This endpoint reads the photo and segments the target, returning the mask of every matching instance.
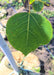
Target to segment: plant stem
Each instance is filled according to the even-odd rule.
[[[29,8],[29,14],[30,12],[30,0],[28,0]]]

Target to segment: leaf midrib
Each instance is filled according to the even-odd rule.
[[[29,25],[30,21],[29,23],[30,17],[30,13],[28,13],[28,19],[27,30],[27,37],[26,44],[28,47],[28,43],[29,31]]]

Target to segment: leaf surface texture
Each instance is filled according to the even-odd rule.
[[[19,50],[25,54],[26,55],[32,51],[34,51],[37,47],[38,49],[38,46],[47,44],[48,43],[49,43],[52,38],[53,32],[51,24],[46,18],[40,15],[32,13],[28,14],[30,13],[23,12],[25,13],[20,13],[16,14],[13,16],[8,20],[7,25],[6,31],[9,42],[13,45],[12,46],[18,50]]]

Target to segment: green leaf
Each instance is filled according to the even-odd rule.
[[[53,32],[51,24],[46,18],[40,15],[32,13],[28,13],[24,12],[25,13],[20,13],[16,14],[13,16],[8,20],[7,25],[6,31],[9,42],[13,45],[12,46],[18,50],[19,50],[25,54],[26,55],[32,51],[33,51],[37,48],[39,47],[37,46],[48,44],[52,38],[53,34]]]
[[[44,3],[39,1],[35,1],[32,5],[33,9],[38,12],[42,10],[44,6]]]
[[[31,4],[36,0],[30,0],[30,4]]]
[[[32,69],[36,71],[38,73],[40,73],[40,67],[36,68],[33,67]]]

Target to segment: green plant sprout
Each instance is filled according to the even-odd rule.
[[[39,73],[40,71],[40,67],[36,68],[33,67],[32,69],[36,71],[35,72]]]

